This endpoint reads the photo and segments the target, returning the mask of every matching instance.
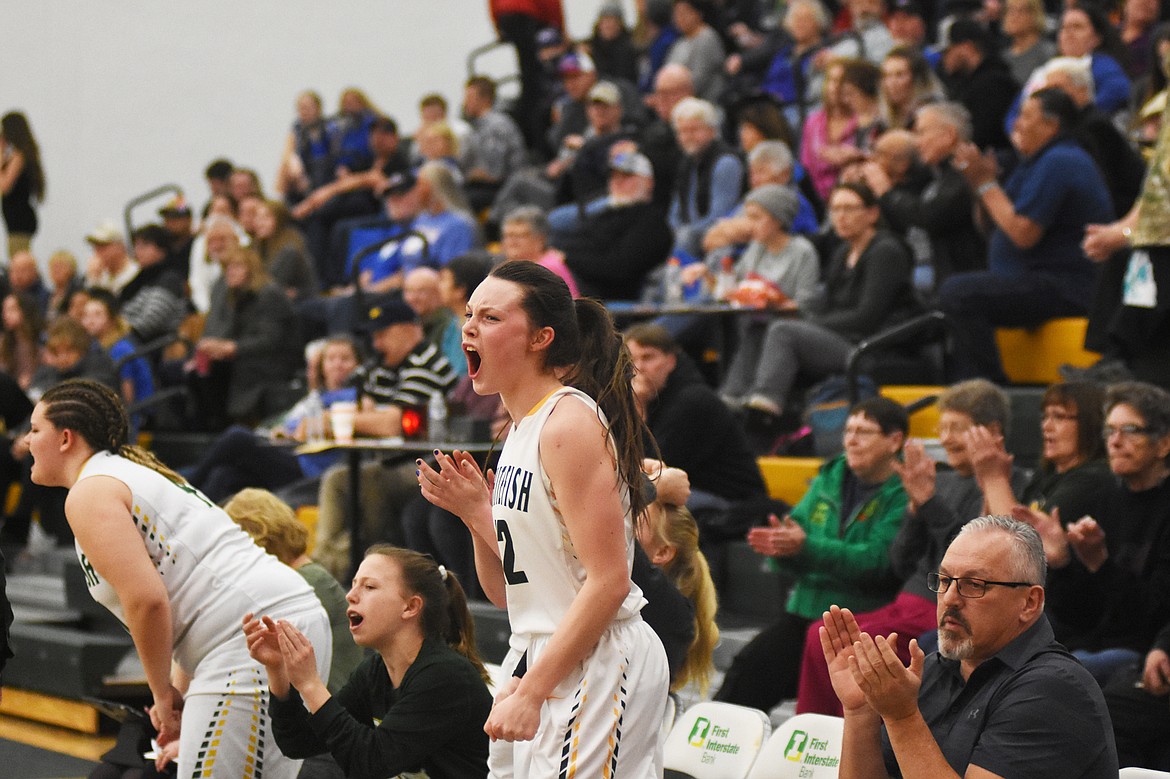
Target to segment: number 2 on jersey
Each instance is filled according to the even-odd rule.
[[[515,553],[514,544],[506,520],[496,520],[497,540],[503,542],[504,546],[502,554],[502,567],[507,585],[515,585],[527,583],[529,579],[524,572],[515,570]]]

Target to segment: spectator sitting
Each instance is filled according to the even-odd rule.
[[[544,211],[535,206],[523,206],[508,213],[504,220],[501,231],[503,256],[505,261],[524,260],[535,262],[553,271],[566,282],[574,299],[580,296],[580,291],[561,251],[548,245],[551,227]],[[468,297],[474,288],[468,288]]]
[[[471,77],[465,85],[463,107],[464,115],[472,126],[472,131],[462,149],[461,164],[464,172],[466,193],[472,209],[477,212],[488,206],[510,175],[523,167],[526,157],[524,139],[518,126],[509,116],[496,109],[496,84],[490,77],[480,75]]]
[[[767,140],[756,144],[748,156],[749,183],[752,190],[768,185],[792,186],[793,158],[789,147],[780,141]],[[703,237],[703,248],[709,267],[712,260],[721,261],[723,257],[734,253],[751,240],[751,224],[741,203],[731,215],[715,222]],[[796,192],[798,210],[790,226],[790,232],[811,235],[819,231],[816,214],[812,206],[803,194]]]
[[[667,64],[680,64],[686,66],[694,79],[696,96],[713,103],[718,103],[722,97],[725,86],[723,69],[726,52],[718,33],[706,21],[703,13],[714,10],[708,0],[673,0],[672,13],[673,24],[682,36],[672,44],[666,60]]]
[[[256,210],[254,218],[255,234],[255,249],[260,254],[266,273],[285,290],[289,298],[294,302],[310,298],[318,293],[319,287],[313,259],[308,254],[303,235],[292,225],[289,211],[282,203],[275,201],[262,201]]]
[[[596,68],[590,56],[582,52],[571,52],[560,58],[557,64],[557,71],[560,76],[564,94],[552,105],[552,125],[547,134],[548,146],[554,151],[562,148],[566,139],[574,135],[584,136],[589,126],[588,107],[592,90],[600,82]],[[628,125],[641,126],[645,119],[645,109],[634,85],[619,78],[611,78],[607,81],[615,87],[620,95],[621,113],[624,123]]]
[[[127,360],[119,366],[119,362],[133,353],[138,346],[130,336],[130,326],[120,314],[120,307],[115,297],[108,290],[96,289],[88,290],[88,297],[81,322],[87,332],[108,355],[118,372],[120,394],[126,406],[148,399],[155,391],[152,368],[144,356],[135,357]]]
[[[241,204],[246,198],[264,198],[263,188],[258,175],[254,170],[242,167],[235,167],[230,170],[228,184],[228,194],[237,204]]]
[[[426,340],[417,314],[402,300],[391,298],[368,310],[363,325],[371,333],[378,360],[369,366],[360,394],[360,405],[354,424],[355,435],[381,437],[400,435],[402,431],[402,411],[409,406],[425,406],[435,393],[446,393],[456,382],[456,374],[439,348]],[[401,545],[404,537],[399,516],[407,502],[418,495],[417,469],[412,459],[387,464],[368,460],[361,468],[360,489],[364,531],[362,536],[367,542],[385,540]],[[348,508],[348,466],[338,464],[322,475],[318,504],[320,509],[314,558],[340,579],[350,575],[350,539],[345,518]]]
[[[295,104],[296,118],[286,138],[275,185],[276,193],[288,203],[295,204],[311,192],[329,183],[335,175],[335,165],[331,141],[320,95],[313,90],[306,90],[297,96]]]
[[[597,82],[588,93],[588,126],[583,134],[572,134],[565,137],[556,157],[542,168],[528,167],[512,175],[495,198],[492,209],[492,219],[498,223],[502,215],[510,212],[521,205],[537,205],[548,210],[555,205],[570,202],[580,204],[604,193],[608,172],[608,162],[613,144],[633,137],[634,128],[623,123],[621,97],[618,88],[610,82]]]
[[[459,140],[453,127],[446,120],[438,120],[424,125],[417,130],[414,139],[415,160],[419,166],[431,161],[439,161],[446,165],[455,176],[458,183],[463,184],[463,174],[459,164]]]
[[[327,287],[348,281],[345,247],[335,245],[334,236],[346,220],[371,216],[379,212],[381,198],[393,177],[409,170],[409,158],[401,147],[397,124],[390,117],[380,117],[371,122],[369,130],[368,153],[364,152],[340,172],[334,180],[314,190],[296,205],[291,212],[304,228],[308,252],[317,262],[318,277]],[[239,221],[249,228],[242,213]]]
[[[642,324],[630,328],[624,335],[635,369],[633,388],[649,432],[663,461],[673,463],[688,474],[692,488],[685,505],[703,525],[726,513],[735,503],[763,498],[767,496],[762,477],[742,427],[705,382],[690,358],[683,354],[667,330],[658,325]],[[708,527],[704,535],[705,541],[713,528]]]
[[[1115,215],[1119,217],[1129,212],[1141,190],[1146,170],[1145,164],[1138,152],[1105,114],[1095,106],[1093,76],[1087,64],[1083,60],[1066,57],[1059,57],[1050,61],[1044,70],[1043,86],[1059,88],[1071,97],[1079,114],[1070,135],[1093,157],[1108,184]]]
[[[1009,40],[1002,57],[1009,67],[1015,81],[1019,84],[1025,84],[1033,72],[1057,54],[1056,43],[1046,36],[1048,20],[1043,0],[1008,0],[1004,5],[1001,31]]]
[[[654,201],[666,210],[674,196],[676,178],[682,155],[671,121],[671,114],[680,101],[694,95],[693,81],[688,70],[682,65],[673,64],[664,66],[657,74],[654,80],[654,92],[645,98],[654,113],[652,120],[638,133],[637,146],[650,160],[655,172]]]
[[[196,345],[192,379],[201,402],[200,420],[211,430],[222,430],[228,420],[253,424],[261,418],[281,410],[286,388],[295,372],[301,345],[299,329],[292,306],[283,289],[271,281],[264,272],[259,255],[253,249],[237,248],[225,254],[223,275],[212,290],[211,303],[203,335]]]
[[[1106,396],[1104,432],[1111,470],[1118,482],[1103,496],[1101,512],[1090,515],[1065,515],[1057,509],[1050,513],[1019,507],[1014,516],[1035,526],[1043,539],[1051,576],[1049,609],[1059,637],[1103,687],[1120,668],[1137,663],[1162,626],[1170,620],[1170,469],[1170,393],[1151,385],[1127,382],[1111,385]]]
[[[198,237],[193,245],[188,282],[191,303],[197,312],[205,315],[210,305],[211,291],[222,272],[222,260],[227,251],[249,243],[249,237],[231,215],[214,211],[217,202],[230,202],[225,199],[213,198],[213,211],[206,220]]]
[[[211,200],[221,197],[232,199],[230,181],[234,168],[233,164],[228,159],[218,158],[209,163],[204,171],[204,177],[211,195],[210,199],[205,205],[201,213],[202,218],[206,219],[210,211]]]
[[[52,387],[68,379],[83,378],[99,382],[113,389],[117,389],[119,385],[112,359],[90,336],[83,326],[71,318],[63,317],[51,325],[46,332],[42,363],[33,376],[28,391],[30,398],[37,399]]]
[[[673,110],[671,120],[683,156],[676,179],[676,189],[671,201],[669,216],[670,225],[675,232],[675,248],[693,258],[701,257],[702,237],[717,219],[727,216],[739,201],[744,175],[743,165],[736,151],[728,146],[718,137],[720,121],[715,106],[708,102],[694,98],[686,98],[678,103]]]
[[[84,280],[79,276],[77,260],[73,254],[64,250],[58,250],[51,255],[48,262],[49,277],[53,287],[52,292],[47,302],[46,317],[51,320],[62,314],[66,313],[70,297],[76,290],[84,288]]]
[[[273,446],[265,440],[268,436],[305,442],[309,423],[316,424],[317,420],[309,420],[310,405],[305,398],[283,413],[271,430],[256,430],[240,425],[230,427],[205,449],[199,460],[186,475],[190,483],[218,504],[244,487],[260,487],[272,490],[280,490],[304,479],[314,479],[341,459],[341,452],[295,455],[289,446]],[[359,348],[351,336],[340,335],[327,338],[319,349],[305,349],[310,385],[315,388],[325,409],[337,402],[355,402],[357,394],[352,381],[360,362]]]
[[[600,6],[592,34],[587,43],[590,53],[600,76],[604,78],[615,78],[634,83],[638,80],[637,53],[629,31],[625,25],[624,16],[621,4],[615,0],[609,0]]]
[[[162,227],[166,232],[167,242],[165,246],[166,255],[163,261],[166,268],[173,272],[179,279],[185,279],[189,273],[189,263],[191,248],[195,236],[191,208],[185,197],[180,193],[159,208],[158,213],[162,221]]]
[[[801,312],[816,302],[819,292],[820,268],[816,250],[805,237],[791,235],[791,224],[798,207],[796,195],[789,188],[774,184],[768,184],[752,190],[744,200],[744,215],[751,225],[751,242],[734,267],[736,286],[724,294],[739,305],[766,311]],[[739,335],[738,345],[725,374],[720,392],[733,406],[741,404],[752,387],[763,344],[772,316],[765,315],[738,317]]]
[[[418,315],[422,323],[426,340],[439,347],[456,373],[461,376],[466,374],[466,360],[462,349],[461,336],[453,338],[451,333],[461,330],[463,311],[457,318],[453,310],[445,305],[442,299],[439,272],[429,267],[418,267],[407,273],[403,285],[403,299]]]
[[[308,532],[289,505],[267,490],[248,487],[235,494],[223,506],[225,512],[252,537],[256,544],[299,573],[311,586],[329,616],[333,647],[329,676],[326,685],[330,693],[337,693],[364,658],[363,650],[355,644],[350,629],[346,592],[332,575],[307,555]]]
[[[1120,765],[1170,771],[1170,751],[1164,736],[1170,726],[1170,707],[1168,703],[1170,691],[1170,623],[1166,623],[1149,647],[1142,663],[1118,672],[1103,689],[1116,741]]]
[[[923,776],[1050,776],[1104,779],[1118,775],[1117,755],[1103,696],[1087,671],[1057,643],[1044,612],[1045,561],[1041,542],[1033,528],[1006,517],[986,516],[970,521],[949,546],[936,573],[929,575],[928,586],[937,593],[939,652],[928,656],[911,640],[909,668],[894,659],[890,638],[861,633],[851,611],[834,607],[825,614],[822,647],[835,690],[844,708],[842,773],[866,772],[874,776],[898,774],[898,764],[911,765]]]
[[[745,406],[770,418],[778,417],[786,406],[790,393],[799,375],[821,378],[844,371],[848,356],[858,341],[909,317],[917,308],[911,286],[912,259],[902,240],[878,227],[878,200],[865,184],[840,184],[834,189],[829,201],[830,220],[842,243],[833,253],[825,278],[825,303],[797,319],[775,319],[767,325],[753,379],[745,389]]]
[[[845,4],[848,10],[851,25],[829,48],[832,56],[864,59],[875,65],[880,65],[895,44],[894,39],[883,19],[886,3],[882,0],[848,0]]]
[[[425,128],[447,126],[440,133],[458,158],[458,150],[463,146],[471,132],[471,126],[461,118],[449,116],[447,99],[440,94],[433,92],[425,95],[419,100],[419,109],[420,125],[415,134],[412,150],[412,164],[418,166],[434,157],[423,154],[421,134]]]
[[[990,237],[988,270],[953,275],[938,289],[941,308],[957,323],[966,345],[956,352],[956,374],[961,378],[980,376],[1006,383],[994,337],[995,326],[1034,327],[1056,317],[1085,315],[1092,299],[1096,271],[1080,246],[1087,224],[1109,221],[1112,211],[1108,189],[1091,157],[1067,136],[1076,122],[1076,109],[1070,97],[1059,89],[1044,88],[1026,99],[1012,134],[1013,144],[1023,159],[1002,187],[995,181],[996,161],[968,144],[960,147],[954,158],[996,227]]]
[[[1100,111],[1111,116],[1128,106],[1131,84],[1123,65],[1126,56],[1117,31],[1104,12],[1094,7],[1077,6],[1066,9],[1062,15],[1057,40],[1059,55],[1069,57],[1089,57],[1095,92],[1094,102]]]
[[[659,492],[659,498],[649,505],[644,513],[644,519],[636,524],[640,547],[651,564],[661,569],[677,589],[693,606],[693,637],[679,669],[671,674],[671,690],[676,693],[692,683],[702,696],[707,694],[713,669],[712,654],[719,640],[719,629],[716,623],[717,595],[706,558],[699,546],[700,532],[695,519],[685,507],[664,501]]]
[[[891,50],[882,62],[879,101],[879,114],[882,126],[886,129],[911,129],[917,110],[927,104],[937,102],[943,98],[943,86],[918,48],[900,45]]]
[[[23,390],[27,391],[40,362],[40,340],[44,326],[39,306],[33,298],[19,293],[9,293],[4,297],[1,311],[3,328],[0,334],[0,370],[12,377]]]
[[[940,102],[923,106],[915,113],[913,142],[920,160],[928,168],[930,179],[920,191],[893,186],[888,176],[870,175],[866,179],[880,199],[882,213],[893,226],[907,232],[915,228],[924,230],[929,243],[929,259],[933,269],[933,286],[939,285],[955,273],[979,270],[987,267],[986,242],[980,229],[975,223],[974,195],[960,171],[953,166],[953,155],[959,144],[969,142],[971,137],[970,114],[962,104],[955,102]]]
[[[1019,88],[1009,69],[995,51],[991,35],[982,24],[974,19],[959,17],[946,27],[940,46],[943,50],[941,76],[949,99],[960,103],[965,106],[973,119],[972,142],[981,149],[1007,150],[1010,146],[1004,127],[1004,119]]]
[[[11,258],[7,273],[7,288],[14,293],[25,295],[35,300],[42,318],[46,318],[50,296],[50,292],[43,284],[37,262],[32,253],[26,250],[16,252]]]
[[[796,577],[782,617],[757,635],[736,657],[714,699],[767,710],[796,694],[804,636],[808,628],[833,602],[855,603],[860,611],[884,606],[893,596],[897,584],[891,572],[888,549],[902,523],[907,500],[896,468],[908,428],[907,412],[898,404],[880,396],[853,405],[844,428],[844,453],[824,464],[803,498],[782,520],[771,514],[768,526],[751,529],[747,539],[757,553],[771,558],[780,569]]]
[[[1017,493],[1009,486],[1011,459],[980,434],[972,434],[972,461],[989,510],[1001,514],[1010,514],[1020,505],[1058,514],[1069,521],[1085,516],[1102,516],[1106,496],[1111,492],[1114,481],[1104,457],[1104,444],[1101,436],[1104,398],[1102,387],[1090,382],[1071,382],[1049,386],[1041,399],[1041,424],[1042,446],[1040,463],[1021,492]]]
[[[137,272],[116,292],[123,314],[139,342],[146,343],[158,337],[175,333],[186,313],[184,280],[166,265],[168,237],[164,228],[150,223],[134,231],[133,238]]]
[[[564,206],[548,215],[553,232],[550,242],[562,251],[582,294],[606,300],[631,300],[639,297],[647,273],[665,260],[670,249],[671,237],[665,214],[652,200],[653,171],[649,160],[639,152],[616,152],[610,162],[609,196],[595,200],[582,209],[576,206]]]
[[[935,594],[927,588],[927,575],[936,571],[949,543],[967,521],[982,512],[985,498],[974,473],[968,432],[977,427],[985,431],[992,445],[1002,452],[1011,414],[1009,399],[1003,391],[986,380],[976,379],[952,385],[939,398],[938,437],[945,454],[947,470],[937,470],[920,441],[907,442],[897,471],[908,499],[905,517],[889,550],[892,571],[904,582],[894,601],[873,611],[855,614],[859,626],[871,635],[897,633],[896,652],[903,662],[909,661],[909,640],[936,628]],[[841,705],[831,685],[818,634],[818,624],[814,622],[806,633],[796,711],[842,716]],[[1013,488],[1023,488],[1027,472],[1014,467],[1011,477]]]
[[[329,131],[335,152],[335,163],[338,167],[338,174],[362,169],[366,158],[373,152],[371,141],[371,130],[375,124],[383,115],[362,90],[354,87],[347,87],[341,93],[339,99],[339,111],[329,122]]]
[[[832,59],[826,66],[821,106],[809,114],[803,126],[800,147],[800,160],[821,201],[826,202],[842,168],[860,157],[856,141],[857,119],[843,97],[843,79],[847,59]]]

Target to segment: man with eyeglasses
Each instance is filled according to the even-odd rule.
[[[1042,540],[1031,526],[1005,516],[983,516],[966,523],[927,582],[937,595],[939,651],[928,656],[911,640],[911,662],[907,668],[893,652],[894,637],[872,636],[861,632],[850,610],[834,606],[825,614],[821,642],[833,683],[844,709],[844,732],[840,776],[844,779],[893,776],[938,779],[961,776],[976,779],[1002,777],[1112,779],[1118,775],[1117,753],[1103,696],[1089,673],[1057,642],[1044,612],[1046,563]]]

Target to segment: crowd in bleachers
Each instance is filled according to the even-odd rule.
[[[53,254],[44,280],[26,240],[10,242],[0,337],[0,414],[16,433],[41,393],[68,377],[95,378],[119,392],[142,429],[196,429],[220,435],[185,476],[217,502],[248,486],[273,489],[291,503],[320,505],[314,558],[340,579],[348,575],[347,474],[337,454],[296,456],[266,444],[269,434],[306,439],[318,405],[358,402],[356,433],[382,436],[401,432],[404,408],[424,408],[440,394],[456,409],[502,428],[498,403],[472,396],[459,331],[468,296],[496,262],[531,259],[561,275],[575,296],[652,303],[727,301],[751,310],[728,328],[696,315],[673,314],[629,331],[639,403],[664,462],[689,474],[685,503],[708,545],[743,535],[796,580],[784,617],[740,655],[717,697],[766,709],[797,694],[801,710],[840,713],[820,658],[815,624],[832,603],[862,611],[864,630],[902,632],[899,654],[909,659],[908,639],[935,627],[934,593],[923,588],[962,522],[980,513],[1013,514],[1039,529],[1052,574],[1048,607],[1059,638],[1071,647],[1112,697],[1137,711],[1133,678],[1143,662],[1147,698],[1170,690],[1170,501],[1170,400],[1169,305],[1157,288],[1170,282],[1166,101],[1170,22],[1153,0],[935,0],[723,0],[644,0],[631,20],[620,3],[602,2],[589,38],[569,39],[557,3],[492,3],[499,35],[518,51],[520,95],[507,102],[491,77],[470,75],[457,109],[435,91],[420,95],[418,118],[388,117],[357,87],[343,90],[334,114],[311,89],[299,95],[273,187],[240,161],[214,160],[205,171],[211,194],[205,205],[178,194],[128,237],[111,221],[87,232],[92,258]],[[907,435],[905,412],[877,398],[857,406],[843,430],[845,452],[829,462],[792,514],[773,517],[753,456],[793,436],[808,386],[843,373],[857,344],[931,309],[948,315],[946,384],[937,434],[947,463],[936,466]],[[1103,357],[1043,396],[1041,464],[1014,462],[1004,443],[1010,423],[995,328],[1036,326],[1060,317],[1089,317],[1085,346]],[[361,477],[366,538],[416,547],[474,584],[471,539],[459,523],[419,497],[414,462],[367,463]],[[20,503],[5,517],[0,541],[24,544],[35,511],[45,531],[67,541],[62,492],[35,486],[19,436],[0,455],[0,482],[22,484]],[[690,541],[675,505],[655,508],[649,552]],[[1156,757],[1119,730],[1124,762],[1154,764]],[[687,657],[687,674],[706,683],[708,671]],[[4,177],[4,203],[27,196]],[[899,358],[921,356],[918,343],[894,348]],[[183,390],[160,404],[150,398],[165,387]]]

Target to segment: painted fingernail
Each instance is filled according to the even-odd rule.
[[[420,476],[421,475],[421,471],[418,469],[416,469],[416,477]]]
[[[416,465],[421,466],[422,464],[422,460],[420,459],[416,459]]]
[[[440,454],[440,450],[436,449],[433,451],[434,455],[439,456]]]

